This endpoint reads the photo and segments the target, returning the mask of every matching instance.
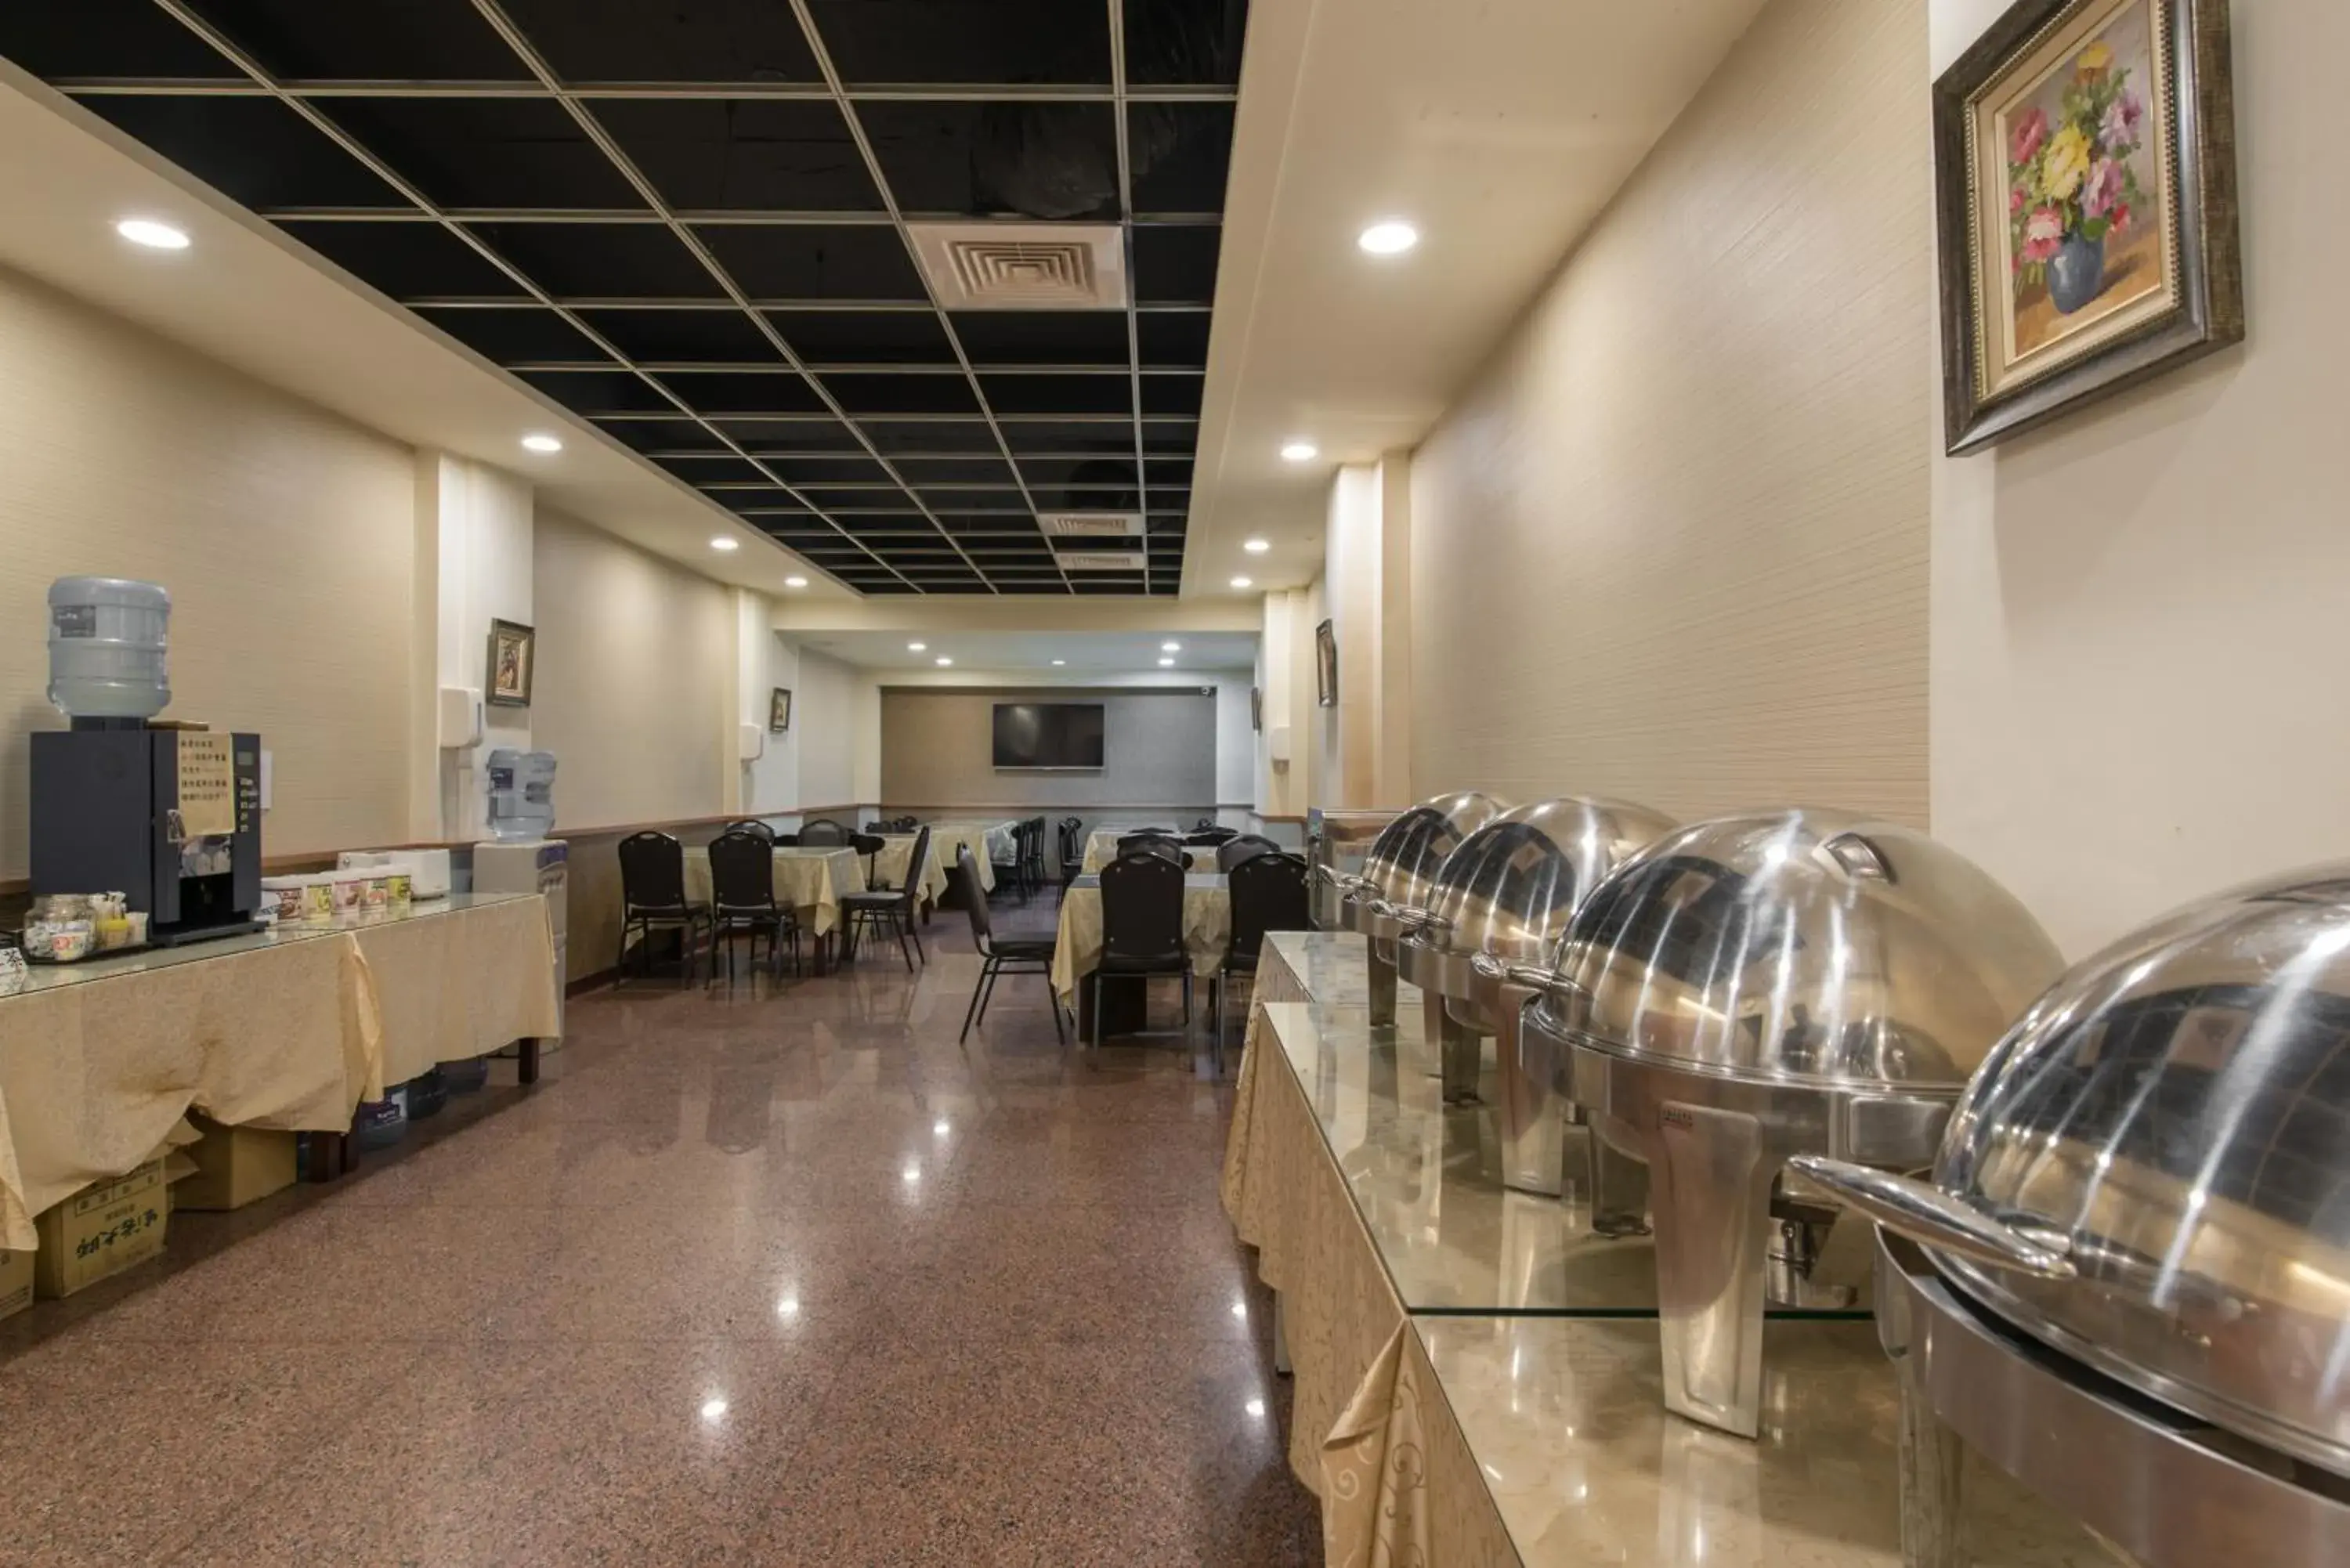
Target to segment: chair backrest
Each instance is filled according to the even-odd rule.
[[[868,857],[878,855],[886,846],[885,840],[879,834],[858,833],[850,837],[849,846],[858,854]]]
[[[907,918],[910,924],[919,905],[922,879],[921,868],[926,863],[931,839],[931,830],[926,826],[919,829],[908,860],[908,869],[900,889]]]
[[[797,846],[800,841],[798,833],[775,833],[772,841],[777,847]]]
[[[1101,869],[1099,879],[1103,927],[1102,950],[1105,956],[1130,960],[1165,960],[1183,954],[1182,919],[1185,872],[1180,857],[1172,860],[1147,849],[1122,853]]]
[[[744,830],[730,829],[712,841],[710,846],[713,903],[721,909],[746,908],[765,909],[774,907],[774,846],[770,837]]]
[[[961,879],[960,893],[967,912],[974,941],[983,955],[986,952],[992,940],[992,924],[988,900],[979,880],[978,865],[967,842],[957,846],[956,869]]]
[[[1065,833],[1074,833],[1083,826],[1081,817],[1072,815],[1062,819],[1059,826]]]
[[[1121,836],[1117,842],[1117,852],[1120,857],[1137,849],[1154,849],[1171,856],[1180,867],[1183,862],[1180,841],[1170,835],[1151,830]]]
[[[1275,850],[1255,854],[1232,868],[1230,875],[1232,950],[1235,956],[1256,957],[1268,931],[1309,929],[1308,867],[1303,858]]]
[[[775,836],[775,830],[769,824],[758,819],[739,819],[725,826],[722,832],[726,833],[744,832],[762,837],[772,843]]]
[[[1224,842],[1217,847],[1217,867],[1220,872],[1229,874],[1243,862],[1262,855],[1279,852],[1279,846],[1268,838],[1255,835],[1241,835]]]
[[[1218,846],[1238,836],[1237,830],[1217,827],[1195,831],[1184,836],[1183,842],[1186,846],[1208,847]]]
[[[804,824],[797,836],[798,844],[805,846],[845,846],[850,836],[848,829],[839,823],[828,818],[818,818]]]
[[[641,831],[622,840],[618,846],[623,886],[624,906],[634,909],[675,909],[685,906],[682,846],[675,836],[653,831]]]
[[[1212,816],[1202,816],[1195,822],[1193,831],[1198,832],[1203,832],[1212,828],[1217,826]]]

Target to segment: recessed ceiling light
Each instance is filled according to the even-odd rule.
[[[933,661],[939,668],[951,667],[953,662],[951,657],[941,656]]]
[[[140,218],[125,218],[114,225],[119,235],[127,241],[149,248],[175,251],[189,248],[191,238],[183,230],[161,222]]]
[[[730,536],[713,536],[710,542],[710,546],[714,550],[722,552],[732,552],[739,548],[739,540]]]
[[[1253,579],[1246,576],[1236,576],[1231,579],[1231,585],[1232,588],[1242,590],[1247,589],[1253,587]]]
[[[1066,665],[1066,660],[1062,659],[1055,659],[1050,661],[1053,666],[1058,667]]]
[[[558,438],[547,433],[530,433],[522,438],[520,444],[526,450],[535,453],[548,454],[558,452],[563,450],[563,443]]]
[[[920,653],[927,650],[927,643],[920,641],[911,641],[907,646],[909,651]]]
[[[785,586],[789,588],[798,589],[807,587],[809,579],[800,576],[789,576],[785,580]]]
[[[1243,549],[1248,553],[1254,555],[1261,555],[1268,552],[1270,548],[1269,541],[1257,536],[1244,541]]]
[[[1300,463],[1312,461],[1319,455],[1318,448],[1313,441],[1301,438],[1293,438],[1280,448],[1280,456],[1285,461],[1295,463]]]
[[[1176,661],[1171,658],[1160,658],[1158,661],[1159,666],[1162,668],[1172,668]]]
[[[1161,643],[1161,651],[1170,653],[1180,652],[1181,645],[1178,641],[1169,640]]]
[[[1382,256],[1400,254],[1412,249],[1419,242],[1419,233],[1413,224],[1399,219],[1388,219],[1372,223],[1358,234],[1358,245],[1365,253]]]

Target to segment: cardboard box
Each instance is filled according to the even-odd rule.
[[[162,1252],[170,1207],[164,1159],[155,1158],[125,1176],[88,1187],[36,1218],[39,1244],[35,1280],[37,1295],[45,1300],[67,1296]]]
[[[238,1209],[292,1186],[296,1178],[296,1134],[290,1131],[226,1126],[194,1117],[202,1137],[178,1153],[193,1161],[192,1172],[172,1185],[172,1208],[192,1210],[223,1210]]]
[[[4,1319],[31,1305],[35,1293],[35,1252],[0,1250],[0,1319]]]

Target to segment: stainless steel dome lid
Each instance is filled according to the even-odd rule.
[[[1585,898],[1617,866],[1676,826],[1672,820],[1645,807],[1622,802],[1567,796],[1513,808],[1471,834],[1440,866],[1422,920],[1408,919],[1431,945],[1459,952],[1485,952],[1528,963],[1546,958]]]
[[[1846,812],[1799,808],[1720,817],[1668,833],[1615,872],[1586,898],[1559,947],[1532,1023],[1599,1050],[1696,1072],[1774,1085],[1896,1088],[1905,1093],[1955,1096],[2010,1023],[2064,968],[2057,949],[2022,905],[1966,858],[1920,832]]]
[[[1825,1162],[1798,1163],[1874,1218],[1928,1244],[1937,1266],[1962,1290],[2036,1338],[2167,1404],[2338,1475],[2350,1476],[2350,863],[2235,889],[2165,918],[2075,966],[2023,1014],[1982,1066],[1948,1127],[1930,1184]]]
[[[1435,796],[1398,815],[1374,840],[1362,876],[1347,885],[1351,895],[1345,910],[1348,929],[1381,936],[1395,936],[1394,922],[1371,917],[1367,905],[1374,899],[1404,906],[1422,906],[1443,863],[1466,837],[1505,810],[1504,804],[1481,793],[1471,791]]]

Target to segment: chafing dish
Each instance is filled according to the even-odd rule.
[[[1403,929],[1393,915],[1395,906],[1422,907],[1444,862],[1466,837],[1505,810],[1503,804],[1475,791],[1432,797],[1396,816],[1375,838],[1360,876],[1332,875],[1344,896],[1339,909],[1341,928],[1369,938],[1369,1022],[1375,1026],[1393,1025],[1397,1002],[1396,941]],[[1440,1025],[1440,1002],[1430,1021]]]
[[[1880,1334],[1937,1421],[2149,1566],[2350,1562],[2350,864],[2228,892],[2165,919],[2076,966],[2024,1013],[1983,1064],[1952,1116],[1928,1181],[1827,1158],[1798,1162],[1806,1178],[1924,1249],[1886,1238],[1879,1278]],[[1950,1459],[1922,1467],[1928,1494]]]
[[[1595,1202],[1602,1230],[1644,1229],[1645,1173],[1638,1165],[1605,1152],[1566,1096],[1563,1061],[1555,1051],[1539,1047],[1528,1057],[1517,1019],[1523,1004],[1547,979],[1545,961],[1583,898],[1623,860],[1674,826],[1669,818],[1638,805],[1566,796],[1513,809],[1477,830],[1443,863],[1426,908],[1398,907],[1394,916],[1407,929],[1397,949],[1400,977],[1443,1000],[1445,1089],[1449,1100],[1476,1097],[1482,1035],[1496,1040],[1504,1180],[1511,1187],[1550,1196],[1567,1196],[1566,1160],[1570,1140],[1578,1153],[1575,1198]]]
[[[1315,807],[1307,814],[1305,857],[1311,872],[1311,919],[1315,929],[1326,930],[1342,929],[1340,908],[1346,880],[1361,875],[1374,841],[1399,813],[1390,810],[1327,811]]]
[[[1797,809],[1718,818],[1668,833],[1596,888],[1579,909],[1523,1026],[1569,1051],[1572,1097],[1597,1118],[1602,1137],[1650,1167],[1667,1406],[1685,1417],[1749,1437],[1756,1433],[1765,1298],[1782,1308],[1835,1310],[1860,1301],[1871,1258],[1868,1226],[1844,1222],[1821,1189],[1786,1174],[1790,1156],[1819,1152],[1873,1167],[1914,1170],[1929,1161],[1958,1095],[2002,1030],[2063,968],[2055,948],[2022,906],[1964,858],[1918,832],[1836,812]]]

